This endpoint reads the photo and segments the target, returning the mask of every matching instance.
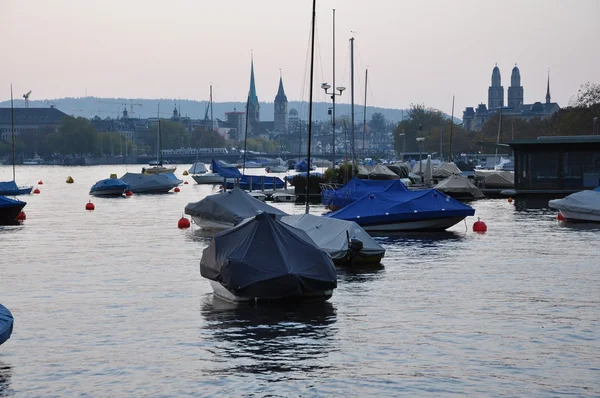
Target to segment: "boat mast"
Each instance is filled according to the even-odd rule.
[[[314,57],[315,35],[316,4],[316,0],[313,0],[312,17],[311,49],[311,59],[309,88],[309,108],[308,131],[308,149],[307,147],[308,157],[307,155],[308,160],[306,188],[306,203],[305,214],[309,213],[310,176],[311,162],[311,149],[312,127],[312,114],[313,92]]]
[[[161,147],[162,149],[162,141],[160,125],[160,119],[159,117],[158,124],[158,146],[159,162],[158,166],[161,166],[162,168],[163,163],[162,152]]]
[[[355,160],[355,131],[354,108],[354,44],[354,39],[353,36],[350,40],[350,53],[351,83],[351,140],[352,172],[352,176],[354,176]]]
[[[366,69],[365,74],[365,97],[364,102],[363,123],[363,141],[362,145],[363,159],[363,161],[366,156],[365,141],[366,128],[366,124],[367,102],[367,92],[368,82],[367,84],[368,78],[368,69]]]
[[[13,96],[12,83],[11,86],[11,124],[12,146],[12,154],[13,176],[13,181],[16,181],[15,172],[15,154],[16,150],[15,145],[14,122],[14,113]]]
[[[214,126],[213,113],[212,94],[212,85],[210,85],[210,103],[211,123],[210,129],[211,139],[211,157],[214,158],[214,141],[213,132]]]
[[[248,113],[250,98],[250,94],[248,94],[246,106],[245,130],[244,143],[243,164],[243,168],[242,175],[245,175],[246,152],[247,139],[248,125]]]
[[[335,92],[336,88],[335,81],[335,9],[333,9],[333,63],[332,61],[333,67],[333,79],[332,86],[333,90],[332,101],[332,137],[333,145],[332,152],[333,160],[332,165],[332,169],[335,170],[335,163],[336,159],[335,154],[336,145],[335,134],[335,127],[336,129],[335,122],[336,124],[335,117],[335,96],[336,98]]]
[[[453,121],[454,107],[455,97],[453,94],[452,108],[450,124],[450,129],[449,146],[448,161],[452,163],[452,143],[453,127],[454,123]]]

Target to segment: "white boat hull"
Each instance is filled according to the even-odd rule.
[[[275,192],[272,196],[273,201],[276,202],[295,202],[297,198],[296,195],[292,194],[276,193]]]
[[[265,202],[266,198],[266,195],[258,192],[249,192],[249,195],[260,201]]]
[[[224,182],[224,178],[218,174],[214,173],[207,173],[203,174],[197,175],[192,175],[192,177],[196,182],[198,184],[217,184],[222,183]]]
[[[583,222],[600,222],[600,215],[574,211],[568,210],[560,210],[561,214],[562,214],[566,221]]]
[[[410,221],[403,221],[384,224],[368,225],[359,225],[366,231],[374,232],[378,231],[389,232],[412,231],[425,231],[429,230],[433,231],[438,230],[436,231],[444,230],[456,224],[464,219],[466,217],[450,217],[446,218],[441,218],[424,220]]]
[[[286,298],[276,297],[265,299],[258,299],[254,297],[241,296],[237,296],[230,292],[223,286],[218,282],[211,280],[209,280],[215,296],[225,301],[233,303],[247,303],[256,301],[267,300],[285,300],[291,298]],[[316,293],[300,297],[297,299],[304,299],[307,301],[328,300],[333,295],[333,290],[328,290],[321,292],[316,292]]]
[[[219,231],[228,229],[234,227],[234,224],[232,223],[216,221],[217,220],[211,220],[197,216],[192,216],[194,223],[204,230],[210,230]]]

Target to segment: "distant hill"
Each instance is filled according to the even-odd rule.
[[[176,104],[182,115],[195,119],[203,119],[209,102],[205,101],[162,99],[137,99],[82,97],[81,98],[64,98],[49,100],[30,100],[29,107],[48,107],[52,104],[58,109],[70,115],[90,118],[96,116],[103,118],[109,117],[114,118],[122,115],[125,105],[129,114],[133,108],[133,117],[146,118],[157,116],[159,103],[161,117],[170,117]],[[230,112],[234,110],[241,111],[245,110],[245,102],[214,102],[213,118],[225,119],[225,112]],[[379,112],[389,121],[399,122],[406,113],[406,110],[375,107],[367,106],[367,120],[374,113]],[[314,103],[313,112],[313,121],[330,119],[326,110],[331,107],[331,103]],[[308,119],[308,102],[291,101],[288,105],[288,111],[294,108],[299,112],[300,118],[304,120]],[[261,120],[268,121],[273,120],[274,106],[273,102],[261,102],[260,114]],[[345,115],[350,115],[350,104],[336,104],[336,116],[341,117]],[[358,122],[363,120],[363,107],[355,104],[355,120]],[[14,100],[15,107],[24,107],[24,100]],[[0,102],[0,107],[10,107],[10,101]]]

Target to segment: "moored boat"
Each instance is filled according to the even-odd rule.
[[[12,199],[2,196],[0,196],[0,225],[12,225],[18,222],[16,218],[27,203],[23,201]]]
[[[14,318],[10,311],[4,306],[0,303],[0,346],[4,343],[9,339],[11,335],[13,330]]]
[[[275,219],[273,214],[261,213],[235,227],[217,234],[203,253],[200,263],[200,271],[202,276],[210,280],[215,295],[222,299],[232,302],[273,301],[327,301],[337,286],[337,277],[334,265],[329,255],[318,247],[305,232],[289,226]]]
[[[104,179],[97,182],[92,186],[89,192],[90,195],[101,196],[119,196],[124,194],[129,188],[129,184],[120,179],[114,178],[107,178],[109,179]]]
[[[548,204],[550,208],[555,209],[560,211],[566,221],[577,222],[600,222],[600,187],[593,190],[586,190],[574,193],[562,199],[558,199],[550,200]]]
[[[129,190],[135,193],[166,193],[182,183],[184,182],[178,179],[174,174],[166,173],[155,174],[133,173],[125,173],[120,179],[129,185]]]
[[[17,186],[16,182],[13,180],[11,181],[6,181],[0,182],[0,195],[10,196],[25,195],[30,194],[34,186]]]

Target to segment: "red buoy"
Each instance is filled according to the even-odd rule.
[[[189,228],[190,226],[190,220],[182,216],[183,217],[179,219],[178,224],[178,228],[183,229]]]
[[[132,191],[128,190],[125,192],[126,197],[127,195],[128,197],[133,195]]]
[[[188,184],[188,181],[184,181],[184,184]]]
[[[25,212],[21,211],[17,216],[16,219],[17,221],[21,221],[26,220],[26,216]]]
[[[513,201],[512,197],[509,197],[508,199],[508,203],[512,203]]]
[[[476,232],[485,232],[487,231],[487,227],[485,223],[478,218],[478,221],[474,223],[473,227],[473,231]]]
[[[560,221],[565,221],[565,219],[561,212],[559,212],[557,216],[557,220]]]
[[[38,185],[43,185],[43,181],[41,179],[38,183]]]
[[[95,210],[95,205],[90,201],[86,204],[85,209],[91,211]]]
[[[180,188],[179,187],[175,187],[174,190],[174,192],[180,192]]]
[[[37,188],[32,192],[35,194],[39,194],[40,192],[41,191]]]

